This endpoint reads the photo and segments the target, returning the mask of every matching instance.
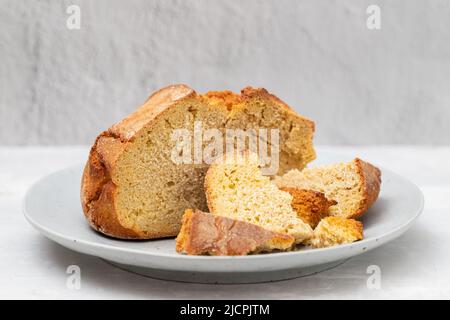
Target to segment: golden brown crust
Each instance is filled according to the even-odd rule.
[[[338,203],[334,200],[328,200],[325,196],[325,194],[317,191],[303,189],[293,188],[286,188],[284,187],[279,189],[290,193],[293,197],[291,204],[292,208],[297,212],[298,217],[308,224],[314,229],[320,221],[322,219],[329,215],[329,208]]]
[[[356,219],[362,216],[372,205],[377,199],[379,195],[381,183],[381,171],[376,167],[369,163],[357,158],[354,159],[357,168],[357,172],[361,179],[364,197],[359,210],[355,213],[346,218]]]
[[[134,136],[147,124],[153,120],[165,110],[176,102],[187,97],[195,96],[195,91],[184,85],[171,85],[152,94],[140,108],[98,136],[90,152],[83,174],[81,186],[81,200],[84,213],[93,228],[103,233],[117,238],[136,239],[156,238],[168,235],[160,234],[147,235],[137,230],[125,228],[120,224],[115,206],[115,193],[116,187],[111,178],[116,162]]]
[[[142,106],[119,122],[115,124],[108,130],[110,134],[118,138],[122,141],[130,141],[138,131],[154,119],[165,110],[176,102],[188,97],[192,97],[196,95],[195,91],[186,85],[180,84],[178,85],[173,85],[160,89],[151,95]]]
[[[242,99],[250,99],[255,97],[259,97],[265,99],[271,100],[289,112],[296,117],[300,119],[305,120],[306,125],[310,127],[313,134],[315,131],[315,123],[311,120],[296,113],[292,108],[279,98],[273,94],[269,93],[265,88],[259,88],[247,87],[241,90],[241,95]]]
[[[185,212],[182,217],[182,223],[181,228],[177,236],[176,241],[176,251],[180,253],[187,252],[190,245],[189,239],[191,232],[192,221],[193,221],[192,217],[194,213],[195,212],[191,209],[186,209]]]
[[[227,110],[231,110],[234,106],[242,102],[242,100],[241,96],[231,91],[227,90],[223,91],[210,91],[200,96],[204,99],[209,103],[213,105],[223,104],[226,106]]]
[[[277,249],[286,250],[291,249],[295,239],[291,236],[270,231],[250,223],[219,216],[197,210],[187,209],[182,219],[183,222],[181,230],[176,240],[176,248],[177,252],[184,253],[191,255],[200,255],[204,254],[215,255],[243,255],[263,251],[272,251]]]

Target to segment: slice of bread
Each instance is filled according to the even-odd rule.
[[[314,229],[320,221],[322,219],[330,214],[329,209],[332,206],[337,204],[337,202],[333,200],[328,200],[323,193],[311,190],[304,189],[290,188],[280,188],[280,190],[288,192],[292,195],[293,198],[291,204],[292,207],[297,214],[297,216],[307,223]]]
[[[195,122],[201,122],[203,130],[216,129],[223,133],[226,128],[276,128],[280,130],[280,174],[298,164],[301,168],[315,158],[312,140],[315,123],[298,115],[285,104],[264,89],[244,88],[240,95],[228,92],[199,95],[186,85],[174,85],[162,89],[154,93],[139,109],[98,136],[92,148],[83,173],[81,191],[82,208],[92,227],[101,232],[117,238],[142,239],[176,236],[181,226],[181,218],[186,208],[198,208],[206,211],[207,207],[203,188],[204,176],[209,165],[204,162],[190,164],[174,162],[173,157],[176,144],[173,134],[178,128],[193,133]],[[192,148],[187,151],[186,156],[194,158]]]
[[[297,168],[301,169],[316,158],[316,154],[312,145],[312,141],[315,128],[314,122],[299,115],[290,107],[274,95],[269,93],[264,89],[256,89],[248,87],[241,90],[241,94],[238,95],[230,91],[215,91],[206,93],[201,97],[211,105],[230,110],[227,119],[226,128],[233,129],[242,129],[249,130],[262,128],[267,129],[275,129],[279,131],[279,170],[278,174],[282,174],[293,168]],[[271,144],[270,138],[267,142]]]
[[[275,183],[281,188],[294,188],[309,189],[324,193],[327,198],[337,201],[337,205],[330,207],[330,214],[347,218],[358,218],[371,207],[378,197],[380,189],[381,179],[381,171],[371,164],[356,158],[350,162],[304,169],[302,171],[295,169],[288,172],[284,175],[275,179]]]
[[[301,220],[291,206],[292,196],[287,192],[279,190],[276,185],[271,182],[270,178],[261,174],[258,158],[254,153],[234,154],[236,155],[227,154],[213,163],[208,170],[205,179],[205,190],[208,206],[211,213],[255,224],[272,231],[291,235],[296,239],[296,243],[300,243],[312,236],[312,230],[310,226]]]
[[[338,217],[327,217],[322,219],[314,230],[314,235],[307,243],[313,247],[318,248],[328,247],[347,243],[351,243],[363,239],[363,225],[360,221]]]
[[[176,239],[176,251],[190,255],[245,255],[250,253],[267,252],[278,250],[288,250],[292,248],[294,242],[294,238],[288,235],[271,231],[250,223],[216,215],[198,210],[187,209],[184,214],[182,220],[182,227]]]

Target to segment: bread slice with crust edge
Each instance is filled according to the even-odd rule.
[[[226,154],[212,163],[207,172],[205,179],[205,192],[209,209],[211,213],[242,221],[246,221],[276,232],[288,234],[294,236],[296,243],[300,244],[312,236],[312,229],[308,224],[298,217],[291,205],[292,199],[290,193],[280,190],[271,182],[269,177],[262,175],[258,158],[256,154],[247,151],[241,154]]]
[[[90,151],[88,160],[83,171],[80,194],[83,211],[87,220],[94,229],[109,236],[127,239],[154,238],[171,236],[165,232],[156,232],[150,235],[135,228],[128,228],[123,226],[118,217],[116,198],[117,194],[117,186],[112,179],[118,159],[132,142],[136,134],[167,109],[178,101],[197,95],[192,89],[184,85],[173,85],[161,89],[152,94],[142,106],[122,120],[112,126],[97,137]]]
[[[327,198],[337,201],[336,205],[330,207],[330,215],[354,219],[361,217],[375,202],[379,195],[381,183],[381,171],[373,165],[358,158],[346,163],[340,163],[309,168],[301,170],[295,169],[291,170],[282,176],[275,178],[274,182],[281,188],[289,188],[308,189],[324,193]]]
[[[271,231],[250,223],[216,215],[198,210],[187,209],[184,214],[182,220],[182,227],[176,239],[176,251],[190,255],[245,255],[253,253],[291,250],[295,239],[291,236]]]

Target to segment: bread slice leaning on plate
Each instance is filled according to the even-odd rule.
[[[183,216],[181,229],[176,240],[176,251],[190,255],[244,255],[252,253],[265,252],[270,252],[276,250],[284,251],[292,248],[294,241],[294,237],[285,234],[274,232],[250,223],[208,213],[197,210],[187,209]]]
[[[173,135],[179,128],[193,133],[195,123],[200,122],[203,130],[216,129],[224,134],[226,128],[250,129],[273,128],[279,129],[280,152],[279,175],[295,167],[302,168],[316,157],[312,144],[314,129],[313,122],[297,114],[283,102],[263,89],[244,88],[239,95],[228,91],[208,93],[200,96],[192,89],[184,85],[174,85],[162,89],[152,94],[140,108],[98,136],[92,148],[83,173],[81,189],[81,200],[84,213],[91,226],[102,233],[113,237],[131,239],[147,239],[176,236],[181,226],[181,218],[186,208],[197,208],[207,212],[207,206],[203,188],[205,174],[210,164],[204,162],[196,163],[180,163],[173,160],[176,141]]]
[[[275,232],[287,234],[293,236],[297,244],[309,239],[312,235],[312,228],[300,218],[291,206],[292,197],[290,193],[278,189],[276,185],[271,182],[269,177],[262,175],[257,155],[253,153],[246,153],[242,154],[227,154],[223,157],[216,160],[209,168],[205,180],[205,190],[208,206],[211,213],[254,224]]]

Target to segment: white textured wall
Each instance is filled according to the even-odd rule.
[[[316,141],[323,143],[371,144],[381,143],[450,144],[450,130],[447,123],[450,118],[450,1],[401,0],[393,1],[332,1],[322,0],[300,1],[227,0],[151,1],[130,0],[68,1],[0,0],[0,144],[68,144],[91,143],[97,133],[135,108],[155,89],[173,83],[187,83],[200,92],[226,88],[237,90],[247,85],[264,86],[317,123]],[[366,28],[366,9],[369,4],[379,4],[382,11],[382,30],[372,32]],[[82,12],[81,30],[67,30],[66,25],[66,6],[78,3]]]

